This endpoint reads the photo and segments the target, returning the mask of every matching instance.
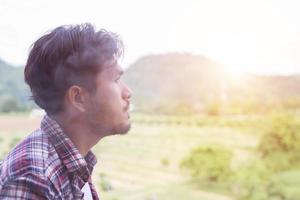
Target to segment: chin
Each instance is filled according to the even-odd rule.
[[[125,124],[123,124],[117,128],[116,133],[117,134],[124,134],[128,133],[131,127],[131,123],[129,121]]]
[[[131,128],[131,124],[129,123],[128,122],[127,126],[122,129],[119,134],[124,134],[128,133]]]

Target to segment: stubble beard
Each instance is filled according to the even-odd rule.
[[[119,131],[116,131],[115,135],[116,134],[125,135],[126,134],[130,131],[131,127],[131,123],[130,122],[126,125],[127,126],[122,128],[121,130],[121,127]]]
[[[98,120],[100,121],[94,120],[98,118],[94,115],[91,116],[89,116],[90,126],[94,133],[99,134],[101,134],[103,138],[104,137],[112,135],[124,135],[128,133],[130,131],[131,127],[131,123],[128,117],[128,121],[118,124],[113,124],[115,125],[108,126],[109,123],[104,121]]]
[[[103,137],[111,135],[118,135],[116,134],[124,135],[128,133],[131,128],[131,125],[129,113],[127,113],[126,117],[122,116],[125,118],[121,122],[117,123],[113,123],[114,119],[108,117],[104,117],[105,113],[107,113],[107,112],[101,109],[95,104],[96,105],[91,107],[89,111],[89,114],[86,115],[89,125],[93,130],[96,134],[101,134],[102,136]]]

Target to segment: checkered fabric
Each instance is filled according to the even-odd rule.
[[[71,200],[83,199],[84,194],[81,190],[85,183],[88,182],[92,192],[93,200],[99,199],[94,186],[91,180],[91,176],[93,168],[97,161],[95,156],[90,150],[85,157],[81,155],[72,142],[62,130],[57,122],[46,115],[41,122],[41,127],[26,138],[14,148],[0,164],[0,199],[11,200],[11,199],[24,200],[48,199],[55,200]]]

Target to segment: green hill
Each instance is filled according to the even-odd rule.
[[[230,79],[225,75],[223,66],[213,60],[203,56],[198,55],[174,53],[153,55],[144,56],[139,59],[128,68],[124,76],[124,80],[130,87],[133,91],[133,104],[136,111],[162,113],[178,114],[196,112],[208,112],[216,113],[220,109],[236,110],[236,112],[254,112],[258,110],[272,109],[272,107],[279,105],[291,109],[300,109],[300,75],[280,76],[271,75],[267,76],[259,75],[248,75],[242,78],[238,81]],[[23,67],[14,67],[0,60],[0,112],[7,109],[9,106],[13,110],[22,110],[33,107],[34,103],[29,101],[30,91],[24,81]]]
[[[29,89],[25,83],[24,81],[24,77],[23,72],[24,68],[22,67],[15,67],[1,60],[0,61],[0,111],[4,111],[23,110],[34,105],[29,100],[30,93]]]

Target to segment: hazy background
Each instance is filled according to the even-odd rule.
[[[95,24],[99,28],[105,28],[119,33],[125,41],[127,49],[124,61],[126,67],[142,55],[171,52],[189,52],[210,57],[224,64],[237,71],[276,73],[292,73],[299,72],[300,60],[298,56],[300,49],[299,3],[295,0],[264,0],[242,1],[234,0],[188,1],[170,0],[160,1],[156,0],[150,1],[140,1],[136,0],[122,1],[113,0],[109,1],[63,1],[57,0],[49,1],[31,0],[27,1],[7,0],[0,0],[0,54],[3,59],[15,65],[24,65],[27,56],[29,46],[40,36],[47,31],[59,25],[88,22]]]
[[[30,92],[24,82],[23,71],[31,44],[44,33],[60,25],[90,22],[98,28],[105,28],[121,35],[125,44],[125,55],[121,62],[126,71],[123,79],[133,90],[132,128],[128,135],[109,137],[99,142],[94,149],[99,161],[92,177],[103,200],[227,200],[231,199],[244,200],[260,200],[273,199],[298,200],[300,195],[300,113],[300,16],[299,12],[300,4],[296,1],[262,0],[245,1],[229,0],[193,1],[136,1],[132,0],[126,1],[34,1],[0,0],[0,160],[4,157],[19,141],[39,126],[42,113],[33,102],[29,100]]]

